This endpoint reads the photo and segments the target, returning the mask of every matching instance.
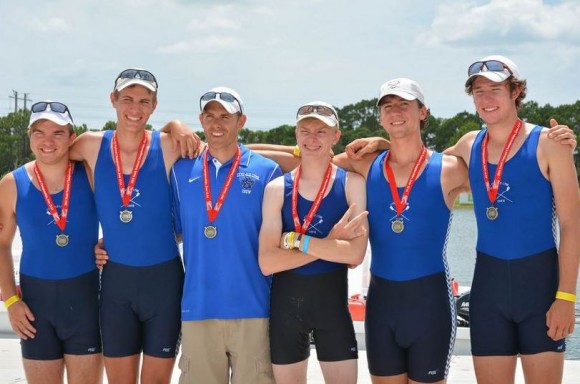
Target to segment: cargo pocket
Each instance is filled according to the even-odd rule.
[[[262,360],[258,359],[256,360],[257,380],[257,384],[273,384],[275,383],[273,375],[272,366],[270,359]]]
[[[190,365],[190,361],[189,357],[182,354],[180,358],[179,357],[178,368],[180,369],[179,384],[183,384],[187,383],[189,373]]]

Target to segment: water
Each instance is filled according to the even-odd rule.
[[[475,218],[472,209],[456,209],[454,213],[447,250],[447,254],[451,276],[457,280],[460,285],[471,286],[472,277],[475,264],[476,225]],[[366,294],[364,287],[368,286],[368,263],[370,259],[370,246],[367,250],[367,256],[363,265],[349,272],[349,292],[351,295],[357,293],[362,293]],[[574,333],[567,338],[567,344],[566,359],[580,360],[580,305],[576,303],[576,325]],[[15,256],[19,256],[21,252],[22,246],[19,233],[17,231],[12,249]],[[580,292],[580,283],[577,291]]]

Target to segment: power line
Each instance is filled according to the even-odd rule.
[[[10,99],[14,99],[14,112],[17,112],[18,110],[18,101],[20,100],[24,101],[24,109],[27,109],[27,101],[32,101],[32,100],[28,98],[29,93],[24,93],[24,97],[22,98],[18,97],[18,92],[14,90],[13,91],[14,96],[9,96]]]

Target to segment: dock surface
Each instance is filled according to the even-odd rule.
[[[19,340],[14,338],[0,338],[0,384],[7,384],[26,383],[24,372],[22,367]],[[453,356],[448,379],[448,384],[476,384],[471,356]],[[572,360],[567,360],[565,363],[563,384],[576,384],[580,383],[580,361]],[[316,352],[312,349],[312,354],[309,360],[308,375],[308,383],[317,384],[325,383],[316,358]],[[358,383],[363,384],[370,384],[371,382],[367,367],[366,356],[366,351],[359,351],[359,367]],[[519,363],[518,366],[516,384],[525,384]],[[179,377],[179,370],[176,365],[172,379],[172,384],[177,384]]]

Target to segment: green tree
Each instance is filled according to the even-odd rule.
[[[29,110],[18,110],[17,112],[11,113],[8,116],[0,118],[0,174],[4,174],[31,160],[33,157],[29,144],[28,131],[28,125],[30,114]]]

